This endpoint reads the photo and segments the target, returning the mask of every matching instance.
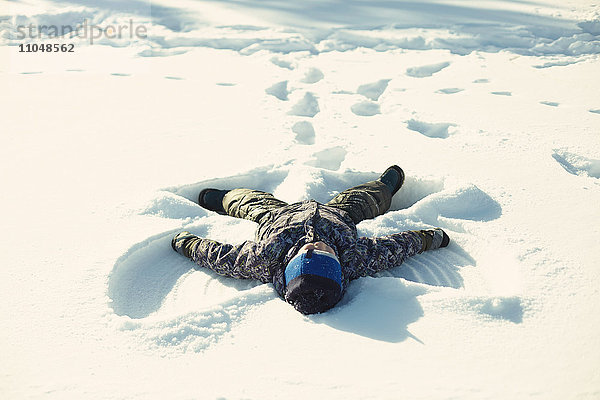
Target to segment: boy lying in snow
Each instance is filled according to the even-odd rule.
[[[272,194],[248,189],[221,190],[215,189],[205,189],[200,192],[198,201],[201,206],[217,213],[250,220],[259,224],[255,241],[248,241],[236,246],[198,237],[188,232],[180,232],[172,240],[173,249],[203,267],[208,268],[221,275],[237,278],[252,278],[265,283],[272,282],[278,294],[303,314],[323,313],[339,302],[351,280],[399,265],[408,257],[425,251],[448,246],[449,236],[441,229],[410,231],[375,238],[357,237],[356,225],[363,220],[374,218],[385,213],[390,208],[392,196],[400,189],[404,181],[404,171],[395,165],[390,167],[377,179],[341,192],[325,205],[312,200],[289,204],[275,198]]]

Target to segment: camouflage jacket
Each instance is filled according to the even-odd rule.
[[[372,275],[382,270],[400,265],[406,258],[421,252],[423,244],[419,235],[409,231],[375,238],[358,237],[355,224],[345,211],[310,200],[292,204],[275,210],[262,220],[256,232],[255,241],[247,241],[238,245],[222,244],[209,239],[200,239],[190,258],[199,266],[210,269],[220,275],[238,278],[256,279],[266,283],[272,282],[279,295],[283,297],[285,292],[284,270],[288,262],[304,244],[316,241],[322,241],[333,248],[341,263],[343,276],[343,290],[347,289],[348,281],[364,276]]]

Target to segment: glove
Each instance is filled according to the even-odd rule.
[[[440,228],[436,228],[431,230],[425,230],[415,231],[421,238],[423,243],[423,247],[421,252],[429,250],[432,250],[444,247],[447,247],[450,241],[449,236]]]
[[[173,250],[182,255],[190,259],[193,251],[197,244],[200,238],[192,233],[185,231],[179,233],[172,239],[171,244]]]

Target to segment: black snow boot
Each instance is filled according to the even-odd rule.
[[[386,185],[390,189],[392,196],[400,189],[404,182],[405,176],[403,171],[398,165],[394,165],[386,169],[386,171],[377,179]]]
[[[217,213],[222,215],[226,215],[222,202],[224,197],[228,190],[222,190],[216,189],[208,188],[202,190],[199,194],[198,201],[199,205],[211,211],[217,212]]]

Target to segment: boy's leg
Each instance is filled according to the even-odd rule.
[[[384,183],[378,180],[375,180],[346,190],[335,196],[327,205],[341,209],[347,212],[356,224],[366,219],[371,219],[383,214],[390,208],[392,196],[390,188]]]
[[[270,193],[248,189],[233,189],[225,194],[223,201],[223,207],[227,214],[234,217],[245,219],[260,223],[261,219],[274,210],[284,206],[289,205],[285,202],[277,199]]]

